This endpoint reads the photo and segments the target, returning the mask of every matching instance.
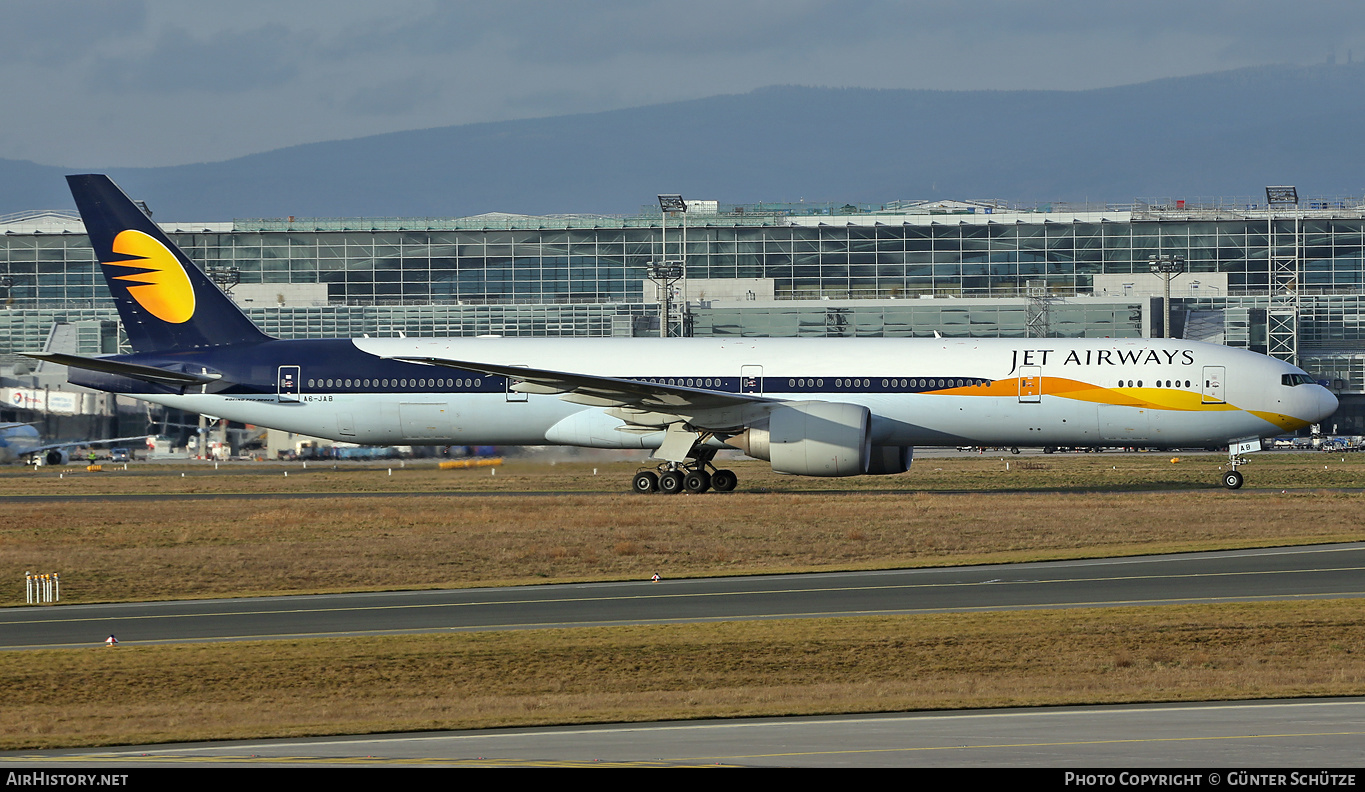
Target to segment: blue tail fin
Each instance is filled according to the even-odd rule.
[[[234,303],[105,175],[67,175],[68,183],[132,346],[139,352],[168,351],[264,341],[269,340]]]

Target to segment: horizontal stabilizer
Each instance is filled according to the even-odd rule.
[[[93,358],[61,353],[23,353],[28,357],[70,367],[95,371],[122,376],[151,383],[179,387],[208,384],[220,380],[221,374],[209,372],[197,374],[163,369],[158,367],[99,358]]]

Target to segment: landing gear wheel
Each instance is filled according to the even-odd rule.
[[[1240,488],[1243,483],[1243,477],[1241,473],[1235,470],[1231,470],[1226,472],[1223,476],[1223,485],[1230,490],[1235,490]]]
[[[659,490],[666,494],[676,494],[682,491],[684,487],[684,475],[678,471],[667,471],[659,476]]]
[[[1010,452],[1012,454],[1013,454],[1017,455],[1021,453],[1019,448],[1017,447],[1011,447]]]
[[[711,476],[711,485],[714,490],[721,492],[729,492],[735,489],[737,485],[737,478],[736,474],[729,470],[722,469],[714,472]]]
[[[635,475],[632,482],[632,488],[634,492],[641,494],[649,494],[653,493],[659,489],[659,478],[655,473],[647,471],[642,471]]]
[[[687,473],[684,479],[684,487],[688,492],[695,493],[703,493],[712,487],[712,476],[703,470],[697,470]]]

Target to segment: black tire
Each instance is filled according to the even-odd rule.
[[[682,473],[678,471],[669,471],[659,475],[659,490],[665,494],[676,494],[684,490],[684,477]]]
[[[1017,447],[1011,447],[1010,449],[1010,453],[1016,455],[1021,453],[1019,448]]]
[[[1231,470],[1226,472],[1223,476],[1223,485],[1230,490],[1235,490],[1240,488],[1243,484],[1243,477],[1241,473],[1235,470]]]
[[[729,492],[735,489],[737,485],[737,478],[736,474],[729,470],[717,470],[717,471],[711,475],[711,485],[714,490],[721,492]]]
[[[712,484],[712,476],[704,470],[690,471],[684,478],[684,488],[691,493],[703,493],[710,489]]]
[[[633,491],[639,494],[651,494],[655,492],[659,489],[659,478],[655,473],[647,471],[642,471],[635,475],[632,482],[632,487]]]

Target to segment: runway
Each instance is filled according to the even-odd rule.
[[[127,644],[565,627],[1042,608],[1100,607],[1365,596],[1365,543],[951,568],[494,588],[0,609],[0,650],[95,646],[111,633]]]
[[[1198,768],[1199,786],[1236,785],[1225,769],[1218,781],[1211,778],[1207,769],[1259,767],[1321,769],[1358,767],[1365,733],[1365,699],[1337,699],[1039,708],[576,726],[148,746],[122,748],[0,753],[0,765],[23,765],[50,772],[59,767],[102,767],[118,773],[131,768],[173,765],[200,767],[368,767],[617,766],[881,767]]]
[[[125,644],[631,624],[1044,608],[1115,607],[1172,603],[1254,601],[1365,596],[1365,543],[969,567],[712,579],[171,602],[17,608],[0,611],[0,649],[96,646],[112,631]],[[1299,767],[1313,770],[1357,766],[1365,730],[1365,699],[1069,707],[606,725],[149,746],[117,749],[8,752],[0,755],[0,764],[46,769],[65,767],[246,766],[857,766],[1173,768]]]

